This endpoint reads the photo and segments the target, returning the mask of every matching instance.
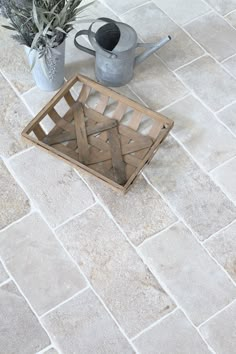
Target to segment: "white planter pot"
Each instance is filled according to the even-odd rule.
[[[51,65],[46,65],[45,58],[37,59],[33,69],[32,70],[32,74],[36,84],[41,90],[46,91],[54,91],[58,89],[62,86],[64,82],[65,62],[65,40],[61,45],[52,50],[52,59],[47,57],[48,62],[50,60]],[[28,57],[28,58],[30,64],[31,66],[33,62],[35,57],[35,50],[31,51],[29,47],[25,47],[25,51]]]

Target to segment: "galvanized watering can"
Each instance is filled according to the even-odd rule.
[[[117,87],[127,84],[132,79],[135,66],[143,61],[149,56],[166,44],[171,39],[170,35],[163,39],[158,43],[138,43],[137,35],[134,29],[125,23],[117,22],[108,18],[99,18],[91,24],[88,30],[82,30],[77,33],[74,40],[75,46],[83,51],[95,56],[96,57],[95,66],[96,77],[98,81],[107,86]],[[79,44],[77,40],[80,35],[87,35],[92,46],[95,50],[90,49]],[[95,34],[92,30],[92,28],[96,22],[106,22],[106,24],[99,28]],[[136,55],[136,47],[143,47],[146,49],[142,54]]]

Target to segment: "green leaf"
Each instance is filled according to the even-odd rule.
[[[16,28],[6,25],[3,25],[1,26],[9,30],[16,31]]]

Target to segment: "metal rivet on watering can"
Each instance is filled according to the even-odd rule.
[[[95,66],[96,77],[98,81],[107,86],[111,86],[116,87],[125,85],[132,79],[135,65],[139,64],[156,51],[166,44],[172,38],[168,36],[157,43],[137,43],[138,38],[137,34],[133,28],[125,23],[117,22],[108,18],[99,18],[91,24],[88,30],[79,31],[76,35],[74,41],[76,47],[96,57]],[[77,38],[82,35],[88,35],[89,40],[94,50],[90,49],[79,44]],[[106,24],[99,28],[95,34],[92,30],[92,26],[97,22],[106,22]],[[136,47],[142,47],[146,49],[143,53],[136,55]]]

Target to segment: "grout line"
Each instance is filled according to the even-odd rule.
[[[174,214],[177,218],[177,220],[164,229],[157,233],[156,233],[153,235],[145,239],[142,243],[137,246],[138,247],[140,247],[144,245],[148,242],[155,238],[163,233],[164,233],[176,225],[179,224],[180,221],[178,217]],[[151,184],[149,183],[148,183],[145,177],[144,178],[149,185]],[[151,187],[153,188],[152,184]]]
[[[97,205],[97,204],[96,200],[94,203],[80,212],[70,217],[60,224],[54,228],[55,227],[50,227],[55,231],[56,231],[60,228],[64,226],[66,224],[78,217],[82,215],[92,208]]]
[[[236,303],[236,299],[235,299],[232,301],[222,309],[218,311],[213,315],[210,317],[205,321],[198,326],[199,329],[207,323],[217,316],[225,310],[230,307],[235,303]]]
[[[29,91],[24,92],[21,94],[20,95],[21,99],[25,98],[24,99],[26,98],[24,96],[32,91],[33,91],[38,88],[37,87],[36,85],[32,87],[28,90]]]
[[[216,170],[231,162],[231,161],[236,159],[236,156],[234,156],[230,158],[222,163],[218,166],[210,170],[209,171],[210,176],[211,174],[212,173],[216,171]],[[211,177],[212,179],[212,176]]]
[[[37,354],[42,354],[47,353],[48,350],[53,349],[54,349],[52,345],[50,345],[46,347],[42,350],[38,352],[35,353]]]
[[[37,314],[37,313],[31,304],[28,299],[23,292],[17,282],[12,275],[11,275],[6,266],[5,263],[1,257],[0,256],[0,260],[4,268],[10,279],[9,280],[13,282],[16,287],[30,309],[35,317],[36,317],[43,330],[44,330],[47,335],[52,346],[57,350],[59,354],[61,353],[58,349],[50,334],[47,330],[43,323],[41,322],[39,317]]]
[[[180,25],[184,27],[199,19],[200,18],[201,18],[212,13],[214,13],[214,12],[212,9],[198,16],[193,19],[186,22],[182,24],[179,24],[179,27]]]
[[[210,237],[203,241],[202,240],[202,244],[207,244],[209,240],[213,239],[214,238],[219,235],[219,234],[223,232],[229,228],[233,225],[236,224],[236,219],[234,220],[229,224],[218,231],[210,236]]]
[[[168,200],[164,195],[162,192],[158,191],[158,189],[149,181],[148,177],[144,174],[143,175],[144,177],[149,184],[158,192],[169,207],[172,212],[176,214],[179,219],[185,226],[188,230],[189,229],[199,245],[202,247],[209,256],[218,266],[225,274],[231,283],[236,287],[236,283],[235,282],[225,269],[218,261],[209,251],[203,243],[203,241],[201,242],[198,237],[194,230],[191,227],[184,219],[179,213],[179,212],[175,210]],[[218,232],[222,231],[220,230],[216,231]],[[157,233],[156,236],[157,237],[159,233]],[[165,230],[161,231],[164,232],[164,231]]]
[[[70,297],[64,301],[60,303],[46,312],[44,314],[39,316],[40,319],[42,319],[59,308],[60,307],[67,303],[81,294],[89,289],[90,289],[89,283],[86,287],[80,290]]]
[[[20,218],[14,221],[8,225],[4,228],[0,230],[0,235],[7,230],[16,224],[22,221],[27,218],[31,215],[33,214],[33,210],[29,210],[31,211]]]
[[[188,93],[182,97],[175,100],[171,103],[156,111],[159,113],[163,112],[163,111],[177,103],[185,99],[190,96],[192,95],[189,93]]]
[[[226,61],[236,56],[236,53],[232,55],[221,61],[221,65],[222,64]]]
[[[160,323],[167,318],[172,315],[180,309],[177,307],[175,308],[170,312],[165,315],[161,318],[156,321],[149,326],[145,328],[145,329],[141,331],[135,336],[130,339],[133,341],[134,341],[139,337],[145,333],[147,332],[158,324]]]
[[[20,151],[17,153],[16,153],[8,158],[8,161],[10,161],[16,157],[17,158],[19,156],[32,150],[36,147],[32,146],[30,146],[30,147]]]
[[[231,14],[232,13],[236,11],[236,9],[233,10],[229,12],[223,16],[224,18]]]
[[[143,3],[136,6],[128,10],[123,13],[117,15],[117,14],[115,15],[121,18],[124,14],[125,15],[130,12],[137,9],[150,3],[153,3],[151,2],[153,1],[149,0],[145,2],[143,2]],[[125,0],[120,0],[123,1]]]
[[[235,100],[230,103],[226,105],[222,108],[215,112],[216,116],[217,115],[223,111],[231,106],[236,103],[236,100]]]
[[[8,279],[0,283],[0,288],[5,285],[11,282],[12,280],[13,279],[9,278]]]
[[[175,73],[177,73],[175,72],[189,65],[202,58],[207,56],[208,55],[205,51],[205,53],[197,57],[185,64],[182,64],[184,65],[178,67],[177,69],[173,70],[171,71]]]
[[[223,15],[220,13],[216,11],[216,9],[211,6],[210,3],[206,2],[206,0],[202,0],[208,7],[212,8],[213,12],[220,17],[225,21],[228,22],[228,23],[230,26],[231,27],[235,30],[235,27],[231,26],[233,25],[227,21],[226,21],[225,16],[226,16],[230,13],[236,10],[233,10],[225,15]]]

